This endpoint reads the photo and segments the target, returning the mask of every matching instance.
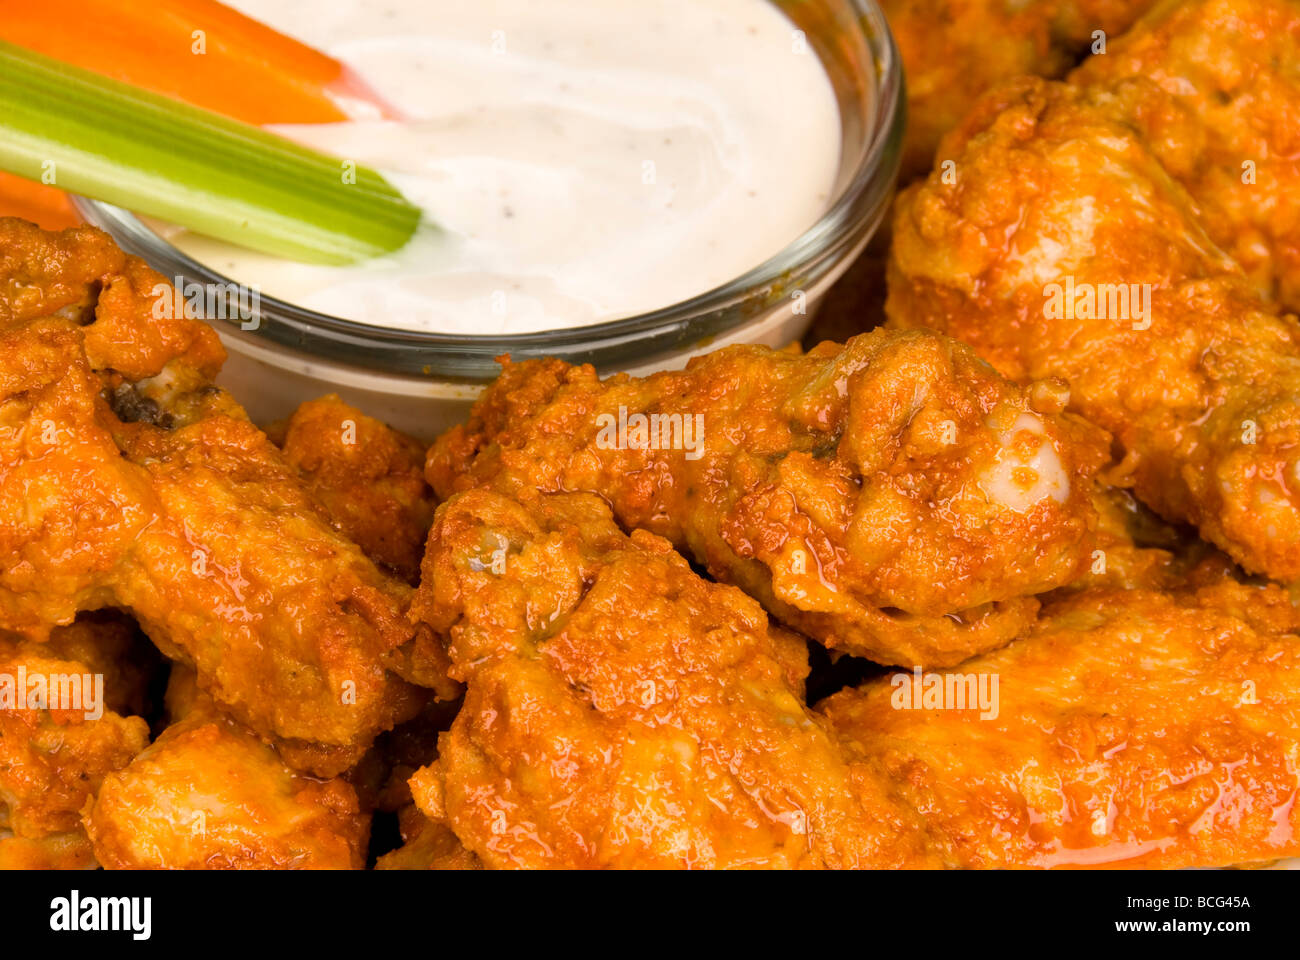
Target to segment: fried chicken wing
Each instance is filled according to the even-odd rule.
[[[172,434],[150,430],[142,443],[130,442],[125,448],[146,470],[161,508],[159,520],[141,533],[113,579],[114,598],[131,609],[164,653],[200,668],[206,688],[228,713],[255,729],[269,731],[290,763],[325,775],[353,765],[375,734],[414,713],[420,703],[389,670],[384,657],[412,637],[404,616],[409,596],[403,586],[379,573],[354,545],[337,535],[315,511],[293,472],[259,431],[246,421],[210,417]]]
[[[122,769],[105,777],[94,799],[85,809],[85,826],[99,863],[109,869],[358,869],[364,866],[370,819],[361,813],[354,789],[341,779],[323,781],[294,773],[267,744],[218,711],[210,699],[198,689],[193,672],[178,665],[168,691],[168,709],[174,721],[157,740]]]
[[[1114,434],[1126,457],[1112,479],[1133,485],[1138,496],[1167,519],[1189,522],[1246,568],[1285,581],[1300,580],[1300,325],[1259,300],[1239,267],[1210,241],[1187,194],[1169,177],[1109,92],[1025,79],[991,93],[942,149],[957,162],[955,184],[937,173],[903,193],[898,200],[887,312],[896,326],[936,328],[966,341],[1006,375],[1021,379],[1061,376],[1069,381],[1073,407]]]
[[[47,642],[30,641],[11,634],[0,634],[0,869],[83,868],[94,865],[92,850],[80,823],[80,811],[108,774],[122,767],[149,744],[148,723],[128,711],[143,704],[147,685],[144,672],[129,659],[136,637],[129,623],[102,618],[87,618],[53,631]]]
[[[478,404],[468,425],[449,432],[429,451],[428,477],[440,496],[487,481],[500,490],[591,491],[609,501],[620,524],[661,534],[721,578],[757,597],[777,618],[833,647],[890,664],[951,664],[1009,641],[1034,618],[1037,594],[1073,579],[1088,556],[1093,521],[1089,477],[1107,455],[1092,427],[1058,413],[1064,398],[1060,383],[1044,382],[1022,390],[1000,378],[965,346],[934,334],[877,331],[840,346],[826,343],[803,355],[737,346],[695,359],[684,371],[599,380],[593,370],[552,361],[511,364]]]
[[[1025,74],[1047,77],[1061,77],[1083,53],[1098,46],[1097,30],[1115,39],[1157,0],[881,0],[905,70],[908,113],[899,182],[905,184],[930,172],[941,138],[960,123],[982,93],[1011,78]],[[842,341],[882,324],[889,229],[881,229],[867,248],[822,298],[804,342],[810,346],[826,339]]]
[[[957,125],[982,93],[1005,80],[1024,74],[1058,78],[1092,45],[1094,30],[1116,37],[1149,7],[1154,0],[882,0],[882,6],[901,53],[907,85],[908,123],[902,173],[904,181],[930,170],[940,138]]]
[[[0,827],[0,871],[13,871],[82,870],[95,868],[93,851],[82,829],[67,833],[53,834],[37,839],[16,836]]]
[[[336,529],[358,544],[371,560],[415,586],[436,500],[423,474],[425,446],[330,395],[301,405],[287,422],[270,426],[267,432],[298,472],[321,511]],[[435,691],[443,704],[454,699],[459,691],[446,677],[446,659],[428,632],[417,627],[417,638],[389,653],[384,662],[407,681]]]
[[[90,228],[51,235],[14,221],[2,221],[0,356],[0,626],[38,638],[82,610],[111,606],[129,609],[164,654],[197,667],[200,684],[224,710],[276,745],[291,764],[328,776],[356,763],[376,734],[418,710],[422,699],[388,668],[417,633],[405,616],[411,593],[407,586],[387,576],[325,520],[292,467],[227,394],[209,383],[223,356],[211,329],[193,320],[155,320],[158,295],[170,290],[158,275],[118,252]],[[432,669],[421,679],[451,697],[455,688]]]
[[[1105,55],[1092,57],[1070,76],[1073,84],[1099,86],[1116,94],[1126,120],[1136,126],[1166,170],[1188,190],[1202,212],[1202,222],[1211,238],[1243,267],[1263,297],[1277,299],[1287,311],[1300,309],[1300,4],[1292,0],[1165,0],[1125,36],[1110,45]]]
[[[928,863],[917,819],[893,807],[882,784],[854,783],[833,739],[802,703],[808,656],[803,640],[769,624],[760,606],[737,590],[699,578],[665,540],[641,530],[623,535],[600,498],[586,494],[536,495],[522,503],[480,488],[454,497],[438,509],[414,612],[428,620],[449,645],[454,675],[467,684],[465,704],[439,745],[439,759],[411,780],[416,802],[429,819],[446,825],[487,867],[727,867],[896,866]]]
[[[299,470],[308,489],[337,528],[373,559],[414,585],[418,581],[420,561],[436,503],[422,473],[426,446],[347,405],[333,394],[301,405],[285,425],[282,438],[276,438],[287,460]]]
[[[924,811],[934,846],[952,866],[981,868],[1068,867],[1208,867],[1260,862],[1300,854],[1300,766],[1300,614],[1278,586],[1249,587],[1221,577],[1211,584],[1175,593],[1105,589],[1087,591],[1051,606],[1031,637],[965,664],[957,677],[971,705],[981,677],[994,692],[993,709],[952,709],[957,699],[925,692],[936,683],[958,690],[943,673],[936,682],[902,672],[835,695],[820,707],[842,740],[850,762],[892,782],[911,807]]]

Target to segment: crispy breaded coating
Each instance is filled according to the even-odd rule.
[[[1126,120],[1140,130],[1153,153],[1194,198],[1209,236],[1242,266],[1263,297],[1278,300],[1287,311],[1300,310],[1300,4],[1294,0],[1165,0],[1126,35],[1110,45],[1105,55],[1090,58],[1069,78],[1074,84],[1099,86],[1117,95]]]
[[[291,764],[326,776],[339,772],[358,760],[376,734],[415,712],[423,698],[390,671],[388,660],[419,634],[405,616],[411,590],[383,573],[321,515],[294,469],[229,396],[208,382],[223,356],[211,329],[191,319],[156,320],[154,288],[170,289],[134,260],[114,260],[100,233],[88,228],[54,235],[3,220],[4,264],[0,290],[7,299],[0,324],[0,626],[40,638],[81,610],[112,606],[128,609],[164,654],[197,667],[201,686],[228,712],[280,749]],[[424,681],[453,696],[455,688],[431,668]],[[43,312],[77,304],[76,316]]]
[[[1094,32],[1104,31],[1108,48],[1155,0],[881,0],[899,50],[905,74],[908,109],[899,182],[905,184],[928,173],[934,165],[936,151],[943,136],[960,123],[983,92],[1020,74],[1060,77],[1099,41]],[[826,339],[841,341],[882,324],[889,229],[881,229],[869,247],[824,296],[803,343],[811,345]]]
[[[271,747],[222,713],[196,686],[193,671],[177,666],[167,695],[173,722],[150,747],[122,769],[106,777],[93,802],[85,809],[85,825],[100,865],[110,869],[358,869],[364,866],[370,819],[361,813],[354,789],[341,779],[323,781],[292,772]]]
[[[1169,520],[1189,522],[1248,570],[1286,581],[1300,580],[1300,326],[1257,298],[1241,269],[1206,236],[1189,196],[1172,180],[1106,92],[1026,79],[994,91],[947,141],[943,152],[958,162],[955,184],[935,175],[905,191],[898,199],[888,305],[891,324],[935,328],[965,340],[1006,375],[1020,379],[1060,376],[1069,381],[1072,407],[1113,433],[1126,458],[1113,479],[1132,484],[1137,496]]]
[[[1002,81],[1024,74],[1058,78],[1094,43],[1094,31],[1103,30],[1111,39],[1126,29],[1154,0],[882,0],[882,6],[900,51],[907,85],[908,117],[902,176],[904,182],[930,170],[940,138],[959,123],[979,96]]]
[[[417,583],[423,550],[436,503],[423,475],[425,445],[360,412],[333,394],[300,405],[285,425],[282,439],[276,438],[287,460],[300,472],[308,490],[337,529],[363,549],[372,560],[394,571],[411,585]]]
[[[880,784],[855,784],[835,742],[802,702],[808,654],[802,639],[770,625],[760,606],[738,590],[703,580],[662,539],[645,531],[623,535],[598,497],[582,494],[531,497],[525,504],[479,488],[452,498],[437,513],[414,612],[428,620],[449,645],[454,675],[467,684],[465,704],[439,745],[440,757],[411,780],[416,801],[425,815],[446,825],[487,867],[743,867],[895,866],[928,864],[917,820],[893,809]]]
[[[414,713],[420,702],[389,669],[385,657],[410,639],[413,633],[404,616],[410,593],[404,585],[381,574],[356,546],[337,534],[316,510],[294,473],[262,433],[245,421],[215,416],[172,433],[152,430],[124,447],[145,466],[163,517],[141,533],[114,581],[115,597],[135,612],[143,627],[167,655],[199,667],[204,687],[233,717],[261,732],[271,732],[289,763],[327,776],[355,763],[375,734]]]
[[[125,714],[144,699],[144,685],[136,668],[124,661],[134,633],[126,623],[89,619],[53,631],[48,642],[31,641],[11,634],[0,634],[0,869],[83,868],[94,865],[90,844],[80,826],[80,811],[108,774],[124,766],[149,744],[149,727],[142,718]],[[59,700],[57,690],[77,699]],[[97,673],[102,679],[102,688],[94,680]]]
[[[844,742],[850,762],[891,781],[909,804],[925,813],[933,844],[953,867],[992,868],[1107,866],[1179,868],[1255,863],[1300,854],[1300,767],[1300,614],[1277,586],[1246,586],[1221,577],[1207,585],[1174,593],[1101,589],[1085,592],[1051,605],[1031,636],[961,666],[961,677],[998,679],[995,716],[981,719],[981,709],[930,709],[938,702],[905,693],[915,691],[913,674],[901,673],[835,695],[819,707]]]
[[[999,376],[963,344],[933,334],[878,331],[850,340],[847,346],[824,344],[803,355],[757,347],[732,347],[694,359],[686,369],[639,379],[620,374],[602,382],[592,369],[551,361],[510,364],[476,407],[468,425],[451,430],[430,449],[427,475],[440,496],[485,482],[500,490],[590,491],[609,501],[620,524],[661,534],[720,578],[756,597],[781,621],[834,648],[890,664],[951,664],[1007,642],[1031,622],[1037,607],[1032,596],[1073,580],[1092,551],[1091,475],[1108,455],[1096,430],[1075,418],[1058,416],[1065,394],[1060,383],[1041,383],[1022,390]],[[637,436],[637,417],[649,425]]]
[[[1070,67],[1069,57],[1052,42],[1046,2],[1017,3],[1012,0],[883,0],[881,4],[902,58],[908,98],[908,119],[901,176],[903,183],[930,170],[940,138],[958,123],[981,93],[1009,77],[1025,74],[1058,76]]]
[[[39,870],[82,870],[94,868],[93,850],[83,830],[49,835],[36,839],[16,836],[0,827],[0,871]]]

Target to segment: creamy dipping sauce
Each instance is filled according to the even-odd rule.
[[[384,327],[470,334],[508,334],[587,325],[669,306],[730,281],[779,252],[818,219],[829,203],[840,160],[840,123],[834,92],[817,56],[778,9],[765,0],[363,0],[328,5],[311,0],[225,0],[233,7],[346,62],[404,116],[400,123],[366,118],[366,105],[345,105],[355,122],[275,127],[282,135],[383,172],[442,229],[424,230],[394,256],[345,268],[312,266],[280,260],[171,227],[158,228],[167,239],[199,261],[266,294],[336,316]]]

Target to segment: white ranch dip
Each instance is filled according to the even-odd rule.
[[[262,292],[326,313],[384,327],[475,334],[507,334],[586,325],[671,305],[727,282],[775,254],[816,221],[828,204],[840,157],[840,124],[834,93],[818,58],[780,11],[765,0],[356,0],[328,5],[313,0],[227,0],[232,6],[347,63],[408,119],[276,127],[285,136],[383,171],[444,230],[423,232],[396,256],[352,267],[316,267],[279,260],[173,228],[163,230],[168,239],[202,262]],[[366,106],[348,104],[350,116],[364,117]]]

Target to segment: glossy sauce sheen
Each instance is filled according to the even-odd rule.
[[[296,0],[236,0],[230,5],[347,62],[408,119],[396,123],[363,118],[374,107],[350,103],[355,123],[276,128],[299,141],[383,171],[444,230],[424,232],[396,256],[351,268],[323,268],[281,261],[169,227],[164,235],[199,260],[261,291],[323,312],[381,326],[458,333],[513,333],[592,324],[672,305],[732,280],[780,251],[818,219],[828,205],[840,157],[840,126],[834,93],[817,57],[779,10],[765,0],[474,0],[391,0],[328,6]]]

